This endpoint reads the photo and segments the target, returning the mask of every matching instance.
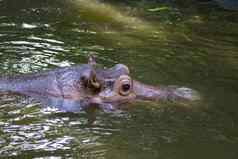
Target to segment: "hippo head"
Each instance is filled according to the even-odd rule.
[[[170,86],[164,87],[160,86],[152,86],[144,84],[133,79],[130,75],[129,69],[126,65],[122,64],[117,64],[113,67],[108,69],[95,69],[95,80],[96,86],[100,85],[100,89],[97,89],[96,93],[95,93],[89,98],[90,104],[95,104],[104,109],[114,109],[120,107],[124,103],[132,102],[137,101],[151,101],[155,102],[168,101],[176,102],[177,101],[191,101],[198,100],[199,96],[197,92],[189,88],[184,87]]]

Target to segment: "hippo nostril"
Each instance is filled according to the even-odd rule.
[[[180,87],[180,88],[175,89],[174,93],[175,95],[184,99],[187,99],[193,101],[198,100],[202,99],[201,98],[198,92],[192,89],[184,87]]]

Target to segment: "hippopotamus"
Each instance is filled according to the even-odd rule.
[[[90,56],[87,64],[58,68],[43,72],[11,76],[5,76],[0,78],[0,92],[14,93],[32,97],[50,105],[65,111],[75,112],[81,110],[82,108],[95,107],[112,110],[118,108],[125,103],[137,101],[151,101],[155,102],[168,101],[176,101],[180,100],[189,101],[197,100],[198,96],[197,92],[189,88],[184,87],[170,86],[165,87],[159,86],[151,86],[135,80],[130,76],[129,68],[123,64],[117,64],[111,68],[102,68],[98,67],[94,57]]]

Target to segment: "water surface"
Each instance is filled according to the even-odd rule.
[[[142,159],[146,158],[155,159],[201,159],[217,159],[238,158],[238,132],[238,83],[238,12],[224,10],[218,6],[196,1],[119,1],[108,0],[104,1],[84,0],[61,1],[51,0],[34,1],[22,0],[0,0],[0,74],[17,74],[41,71],[59,67],[85,63],[88,53],[93,52],[97,57],[98,63],[109,67],[117,63],[123,63],[129,66],[133,78],[154,85],[179,85],[188,87],[198,90],[203,97],[203,101],[199,104],[180,105],[175,103],[162,103],[158,104],[144,103],[133,104],[129,110],[109,112],[96,111],[96,120],[93,125],[88,123],[89,115],[83,111],[76,113],[64,113],[54,109],[42,108],[42,104],[25,97],[13,96],[1,96],[0,105],[0,158],[87,158]]]

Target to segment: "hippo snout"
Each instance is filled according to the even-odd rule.
[[[175,88],[174,92],[173,93],[174,95],[182,99],[188,100],[191,101],[196,101],[201,99],[201,97],[198,92],[190,88],[184,87],[178,87],[180,88]]]

